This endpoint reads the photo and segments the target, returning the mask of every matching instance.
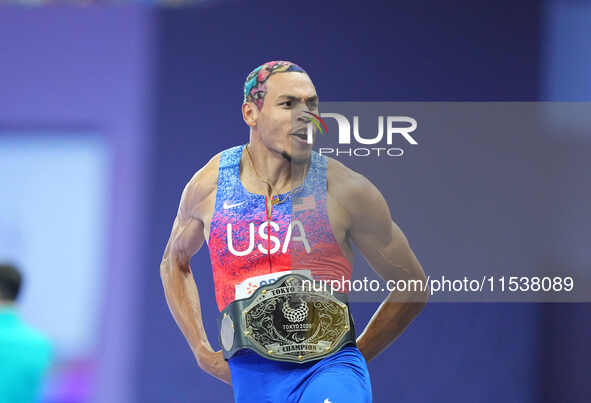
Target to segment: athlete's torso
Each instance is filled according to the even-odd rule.
[[[315,279],[350,279],[352,269],[351,264],[352,253],[346,235],[346,219],[327,193],[327,158],[313,151],[303,188],[298,193],[280,195],[280,202],[269,211],[265,208],[265,195],[249,192],[240,178],[240,165],[245,145],[240,145],[223,151],[219,156],[219,165],[217,175],[217,188],[208,204],[211,214],[205,214],[203,219],[205,238],[208,242],[212,266],[217,304],[220,310],[236,298],[245,297],[246,286],[251,293],[258,285],[245,280],[253,278],[262,279],[277,277],[273,274],[290,270],[308,270]]]

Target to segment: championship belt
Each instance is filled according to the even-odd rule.
[[[327,282],[318,282],[300,274],[291,273],[279,278],[276,282],[259,287],[250,297],[233,301],[220,314],[218,325],[223,354],[226,360],[233,356],[239,349],[250,349],[264,357],[272,360],[302,363],[320,359],[339,351],[345,344],[355,344],[355,332],[352,318],[348,308],[346,293],[331,293]]]

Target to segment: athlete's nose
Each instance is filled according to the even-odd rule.
[[[302,107],[298,114],[298,120],[302,122],[307,123],[311,122],[311,116],[309,108],[305,107]]]
[[[300,120],[306,123],[309,123],[311,120],[311,115],[305,113],[301,113],[299,119]]]

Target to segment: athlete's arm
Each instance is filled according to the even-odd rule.
[[[349,170],[343,176],[347,179],[342,182],[347,196],[345,208],[350,216],[349,237],[358,248],[374,271],[385,280],[411,280],[426,281],[425,274],[402,231],[392,219],[387,203],[381,193],[371,182],[361,175]],[[358,347],[368,362],[376,356],[398,337],[423,308],[427,299],[427,292],[401,293],[392,291],[378,308],[361,335],[357,339]]]
[[[166,299],[170,310],[176,322],[186,339],[200,367],[209,374],[231,385],[231,378],[228,363],[223,359],[222,351],[214,352],[209,342],[203,325],[200,302],[197,286],[191,271],[190,262],[191,257],[200,249],[204,241],[204,224],[199,217],[199,213],[212,189],[207,184],[206,171],[201,170],[192,178],[183,191],[179,208],[173,227],[160,267],[160,272]]]

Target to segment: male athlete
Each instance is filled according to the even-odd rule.
[[[352,242],[356,245],[373,269],[385,280],[425,280],[424,272],[400,229],[392,220],[388,206],[378,189],[364,177],[335,160],[318,154],[307,141],[306,128],[311,116],[318,113],[318,97],[310,77],[297,65],[282,60],[263,64],[248,75],[244,88],[243,119],[250,129],[250,142],[223,151],[212,158],[186,185],[161,265],[161,274],[167,302],[174,318],[188,342],[201,369],[232,386],[237,403],[255,402],[354,403],[371,402],[372,396],[367,364],[401,334],[426,303],[426,292],[406,298],[392,292],[379,307],[360,336],[327,355],[308,362],[289,362],[248,349],[242,349],[228,359],[223,350],[213,351],[203,326],[198,290],[190,266],[190,259],[207,240],[213,269],[216,300],[221,311],[250,297],[261,284],[270,284],[288,273],[303,273],[312,278],[322,280],[350,279],[353,259]],[[283,312],[297,322],[308,313],[285,303]],[[238,331],[238,322],[230,322],[230,331]]]

